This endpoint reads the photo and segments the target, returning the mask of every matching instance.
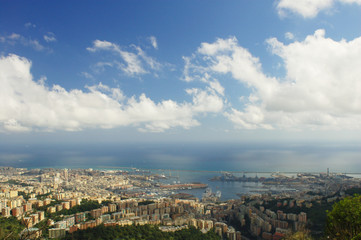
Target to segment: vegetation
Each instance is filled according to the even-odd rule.
[[[47,210],[48,207],[58,205],[56,204],[61,204],[61,201],[56,200],[51,202],[51,204],[45,206],[39,207],[35,207],[35,209],[41,211],[45,211],[45,216],[52,219],[56,221],[61,220],[61,215],[70,215],[81,212],[90,211],[94,209],[100,208],[102,205],[95,201],[84,199],[83,199],[80,205],[75,206],[69,209],[64,209],[60,211],[53,213],[48,213]]]
[[[351,189],[347,189],[345,192],[346,195],[353,196],[356,194],[361,194],[361,188],[349,188]]]
[[[313,240],[313,239],[310,234],[309,231],[305,230],[300,230],[285,237],[284,240]]]
[[[1,182],[1,183],[13,185],[19,185],[24,187],[29,186],[33,186],[30,184],[22,183],[22,182],[15,180],[11,180],[13,179],[9,180],[5,182]]]
[[[232,216],[226,216],[225,220],[227,221],[227,224],[235,228],[236,231],[240,231],[242,234],[242,235],[251,239],[253,237],[250,231],[250,225],[251,221],[248,215],[245,215],[244,217],[245,221],[245,225],[243,227],[239,218],[234,215]]]
[[[42,194],[35,196],[38,198],[36,199],[42,200],[46,199],[48,196],[52,194],[51,191],[50,193]]]
[[[94,209],[100,208],[102,205],[98,203],[98,201],[83,199],[80,205],[77,205],[69,209],[64,209],[60,211],[55,213],[55,215],[71,215],[77,213],[83,212],[90,211]]]
[[[347,197],[339,202],[334,204],[332,211],[328,212],[327,216],[326,231],[326,235],[328,238],[340,240],[352,240],[361,239],[361,195],[356,195],[353,197]]]
[[[1,217],[0,220],[0,239],[4,239],[11,240],[19,239],[19,235],[21,231],[25,228],[25,226],[21,224],[21,222],[14,217],[6,218]]]
[[[22,191],[19,191],[18,194],[19,196],[23,196],[23,197],[26,201],[30,198],[29,194],[26,193]]]
[[[138,206],[147,205],[154,203],[154,201],[149,200],[145,200],[147,201],[138,202]]]
[[[34,227],[37,228],[42,231],[42,236],[45,238],[49,237],[48,236],[48,229],[50,228],[47,223],[48,219],[46,217],[45,219],[36,224]]]
[[[304,206],[300,207],[295,205],[292,208],[288,206],[283,206],[277,207],[277,202],[282,202],[285,200],[291,200],[288,198],[284,198],[286,199],[273,200],[263,205],[267,209],[269,209],[275,212],[278,210],[284,211],[286,213],[293,213],[298,214],[301,212],[305,212],[307,215],[308,223],[308,227],[311,231],[314,236],[318,236],[322,235],[326,225],[327,211],[332,209],[332,203],[327,202],[325,198],[319,201],[321,202],[315,201],[312,202],[312,207],[308,208]]]
[[[308,209],[307,208],[303,210],[303,211],[307,213],[308,223],[308,228],[314,233],[319,233],[318,236],[322,235],[323,230],[324,231],[327,215],[327,211],[332,209],[332,203],[327,203],[326,201],[322,201],[321,203],[314,202],[312,207]]]
[[[213,231],[209,231],[208,233],[204,234],[199,230],[193,227],[188,229],[184,229],[174,232],[163,232],[159,230],[158,226],[152,225],[135,225],[120,227],[121,226],[107,227],[103,226],[105,225],[101,225],[94,228],[89,228],[85,230],[79,230],[71,234],[67,234],[65,238],[69,240],[76,239],[100,240],[127,239],[141,240],[145,239],[150,240],[169,240],[167,239],[176,240],[184,240],[188,239],[197,240],[218,240],[221,238]]]

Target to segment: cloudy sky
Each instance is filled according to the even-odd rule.
[[[352,141],[361,139],[361,0],[295,0],[173,1],[15,1],[0,2],[0,138],[4,141],[100,141],[251,141],[286,139],[301,140],[329,140]]]

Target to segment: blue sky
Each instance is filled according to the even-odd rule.
[[[66,142],[109,141],[113,142],[136,141],[254,141],[299,140],[326,141],[333,139],[343,142],[361,140],[361,67],[361,0],[320,0],[200,1],[138,1],[0,1],[0,138],[9,142],[37,142],[62,141]]]

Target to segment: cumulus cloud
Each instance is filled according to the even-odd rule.
[[[196,67],[196,71],[208,71],[224,74],[231,73],[234,78],[245,82],[248,86],[252,86],[262,88],[267,91],[269,85],[274,83],[276,79],[268,78],[263,74],[260,61],[255,57],[246,49],[238,45],[237,39],[234,37],[227,39],[217,39],[217,41],[213,43],[202,43],[200,47],[198,48],[197,53],[207,57],[205,59],[207,66]]]
[[[194,53],[191,57],[186,57],[182,56],[185,62],[183,73],[183,77],[181,79],[187,82],[191,82],[197,80],[204,83],[208,85],[208,89],[216,93],[220,96],[224,97],[224,93],[225,89],[224,88],[218,80],[207,73],[207,67],[205,67],[192,63],[197,57]]]
[[[332,8],[335,4],[337,2],[345,4],[350,4],[355,3],[359,5],[361,5],[361,1],[359,0],[296,0],[298,1],[290,0],[280,0],[277,4],[278,14],[282,17],[286,16],[288,12],[290,12],[298,14],[304,17],[305,18],[313,18],[317,16],[320,11],[323,11]]]
[[[209,75],[230,74],[235,79],[250,89],[250,93],[242,109],[231,108],[224,115],[238,127],[249,129],[261,128],[272,129],[361,129],[361,99],[360,95],[361,89],[360,79],[361,73],[361,37],[349,41],[343,40],[337,41],[325,37],[325,30],[319,29],[312,35],[308,36],[302,41],[296,41],[287,45],[274,38],[266,40],[273,54],[277,55],[282,58],[286,74],[284,78],[274,77],[264,74],[260,60],[252,55],[248,50],[238,45],[237,38],[219,39],[213,43],[202,43],[197,52],[198,56],[196,69],[187,69],[196,75],[205,72]]]
[[[86,87],[86,91],[78,89],[67,90],[58,85],[50,87],[45,86],[44,81],[34,82],[30,71],[31,63],[28,59],[14,55],[0,57],[0,131],[52,131],[59,130],[76,131],[88,128],[112,128],[120,126],[137,126],[140,130],[153,131],[163,131],[171,128],[178,127],[187,129],[201,124],[195,119],[199,114],[203,115],[207,113],[221,111],[223,107],[223,100],[213,89],[194,89],[186,91],[192,97],[192,101],[179,103],[172,100],[164,100],[160,102],[155,102],[142,93],[139,97],[126,98],[120,89],[114,88],[101,84]],[[112,45],[105,42],[99,42],[104,47],[112,47]]]
[[[121,58],[121,62],[114,60],[115,65],[123,72],[129,75],[136,75],[145,74],[149,72],[148,70],[158,70],[161,68],[161,64],[153,58],[149,56],[138,46],[132,45],[131,48],[134,51],[127,51],[122,48],[118,45],[114,43],[108,42],[110,41],[95,40],[92,47],[88,47],[87,50],[91,52],[102,51],[108,51],[112,52],[116,54]]]
[[[312,18],[316,16],[322,10],[324,10],[329,8],[334,5],[334,0],[300,0],[296,1],[292,0],[280,0],[277,6],[278,12],[280,16],[284,16],[286,15],[286,11],[288,11],[302,15],[305,18]]]

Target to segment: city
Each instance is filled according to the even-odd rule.
[[[112,226],[143,225],[147,224],[159,226],[160,231],[176,231],[193,226],[204,233],[211,230],[221,237],[227,239],[280,239],[292,232],[296,232],[302,229],[311,229],[315,235],[322,233],[323,229],[314,222],[314,213],[321,205],[330,207],[332,203],[345,197],[348,190],[360,188],[361,183],[359,179],[331,173],[312,174],[300,173],[295,177],[289,177],[278,173],[269,178],[256,178],[267,186],[287,184],[293,186],[292,192],[286,190],[281,192],[263,191],[243,195],[236,199],[220,201],[220,192],[214,193],[208,187],[200,200],[190,194],[181,194],[182,190],[192,188],[206,188],[208,184],[196,183],[181,183],[165,185],[160,184],[158,180],[166,177],[147,170],[132,169],[124,170],[68,169],[32,169],[5,167],[0,167],[0,205],[2,218],[16,217],[24,227],[19,235],[27,235],[29,239],[46,238],[61,238],[76,231],[83,230],[101,225]],[[223,173],[221,177],[216,177],[210,180],[235,181],[255,181],[255,178],[236,177],[231,173]],[[179,193],[172,192],[177,188]],[[311,220],[307,213],[312,215]]]

